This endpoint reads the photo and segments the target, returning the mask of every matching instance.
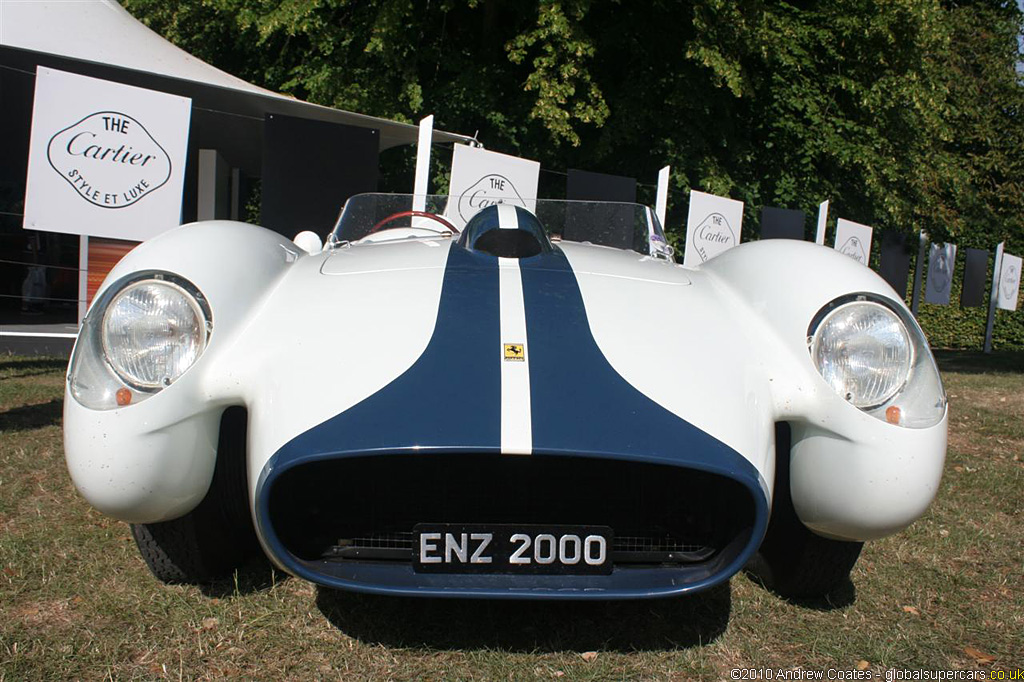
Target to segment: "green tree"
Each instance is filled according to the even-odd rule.
[[[686,191],[695,187],[746,201],[748,232],[760,205],[781,205],[813,211],[819,201],[830,197],[835,213],[879,227],[907,231],[925,228],[937,239],[984,246],[1006,238],[1011,248],[1024,249],[1024,194],[1021,187],[1024,89],[1016,68],[1022,15],[1013,1],[865,0],[767,2],[763,0],[703,0],[628,2],[577,0],[437,0],[423,4],[409,0],[202,0],[125,0],[126,7],[160,33],[197,56],[254,83],[331,106],[407,121],[435,112],[438,127],[478,135],[489,148],[534,158],[550,169],[580,168],[635,176],[649,182],[663,163],[673,164],[673,208],[668,227],[680,232]]]
[[[1007,240],[1008,250],[1024,251],[1024,88],[1018,66],[1020,58],[1018,38],[1022,33],[1020,12],[1014,2],[979,1],[951,3],[946,13],[951,39],[951,49],[946,53],[944,63],[948,82],[947,119],[954,134],[943,149],[946,167],[933,176],[933,190],[937,198],[934,214],[937,221],[947,228],[951,239],[965,246],[989,249],[998,241]]]

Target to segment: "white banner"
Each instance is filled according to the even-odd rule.
[[[666,221],[667,203],[668,190],[670,179],[670,174],[671,166],[668,165],[659,170],[656,193],[655,212],[659,222],[664,227]]]
[[[687,231],[683,265],[687,267],[695,267],[707,261],[726,250],[739,244],[741,236],[740,232],[743,212],[743,202],[698,191],[691,189],[687,223]]]
[[[872,238],[872,227],[840,218],[837,221],[837,231],[834,245],[835,249],[865,265],[869,265],[870,250]]]
[[[927,282],[925,294],[925,303],[948,305],[950,301],[951,289],[957,246],[953,244],[931,244],[929,254]]]
[[[37,67],[23,228],[140,241],[179,225],[191,107],[190,99],[50,69]]]
[[[997,306],[1002,309],[1014,311],[1017,307],[1021,276],[1022,258],[1008,254],[1004,252],[1002,256],[1002,262],[1000,270],[999,287],[997,302]]]
[[[430,115],[422,119],[419,124],[414,182],[413,210],[424,211],[426,206],[426,196],[428,192],[431,149],[431,143],[433,131],[434,116]],[[412,224],[416,227],[418,220],[430,223],[430,219],[414,218]]]
[[[825,241],[826,227],[829,205],[829,199],[819,204],[819,210],[817,222],[815,244],[824,245]]]
[[[454,148],[449,195],[449,202],[444,216],[459,228],[463,227],[473,215],[482,209],[494,204],[509,203],[521,206],[531,211],[535,210],[539,179],[540,163],[533,161],[456,143]]]

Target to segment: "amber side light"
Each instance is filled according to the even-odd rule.
[[[897,406],[891,406],[887,408],[885,413],[886,417],[886,421],[891,424],[899,425],[901,418],[901,409]]]
[[[115,397],[118,406],[126,406],[130,404],[133,396],[131,390],[127,388],[121,388],[117,390]]]

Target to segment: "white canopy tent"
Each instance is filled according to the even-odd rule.
[[[242,142],[243,135],[238,135],[239,117],[261,124],[266,114],[278,114],[379,129],[381,149],[417,142],[418,126],[312,104],[256,86],[207,64],[170,43],[137,20],[113,0],[77,0],[72,2],[45,0],[0,0],[0,64],[34,73],[37,64],[67,69],[70,60],[77,66],[72,70],[89,75],[193,98],[195,118],[232,117],[219,127],[215,147],[236,158],[236,164],[253,172],[259,167],[250,142]],[[435,130],[432,142],[468,142],[470,137]]]
[[[218,69],[176,47],[142,24],[113,0],[0,0],[0,127],[6,131],[4,155],[0,155],[0,198],[7,202],[0,209],[0,254],[26,252],[26,239],[35,240],[33,261],[66,273],[70,264],[58,254],[71,252],[66,235],[24,236],[18,198],[25,194],[30,125],[33,118],[33,92],[39,66],[190,98],[192,103],[188,145],[191,176],[186,178],[181,219],[203,219],[202,207],[219,203],[209,200],[209,188],[214,187],[216,197],[224,196],[220,176],[203,175],[203,153],[217,158],[205,167],[219,171],[225,163],[231,172],[231,190],[237,194],[239,183],[233,178],[260,178],[265,150],[265,123],[270,116],[318,121],[379,130],[379,150],[418,142],[418,126],[312,104],[253,85]],[[90,269],[89,249],[83,236],[78,253],[79,319],[83,313],[87,274]],[[14,298],[24,274],[22,265],[8,263],[0,274],[0,287]],[[471,142],[468,136],[435,130],[427,139],[434,143]],[[34,327],[21,333],[0,329],[0,338],[18,333],[24,336],[40,336]],[[61,328],[50,335],[73,337],[72,331]],[[238,209],[237,197],[232,194],[231,204]],[[317,148],[318,153],[339,153]]]

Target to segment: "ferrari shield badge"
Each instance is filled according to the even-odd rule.
[[[505,361],[525,361],[525,348],[523,344],[508,343],[504,343],[504,352],[503,356]]]

